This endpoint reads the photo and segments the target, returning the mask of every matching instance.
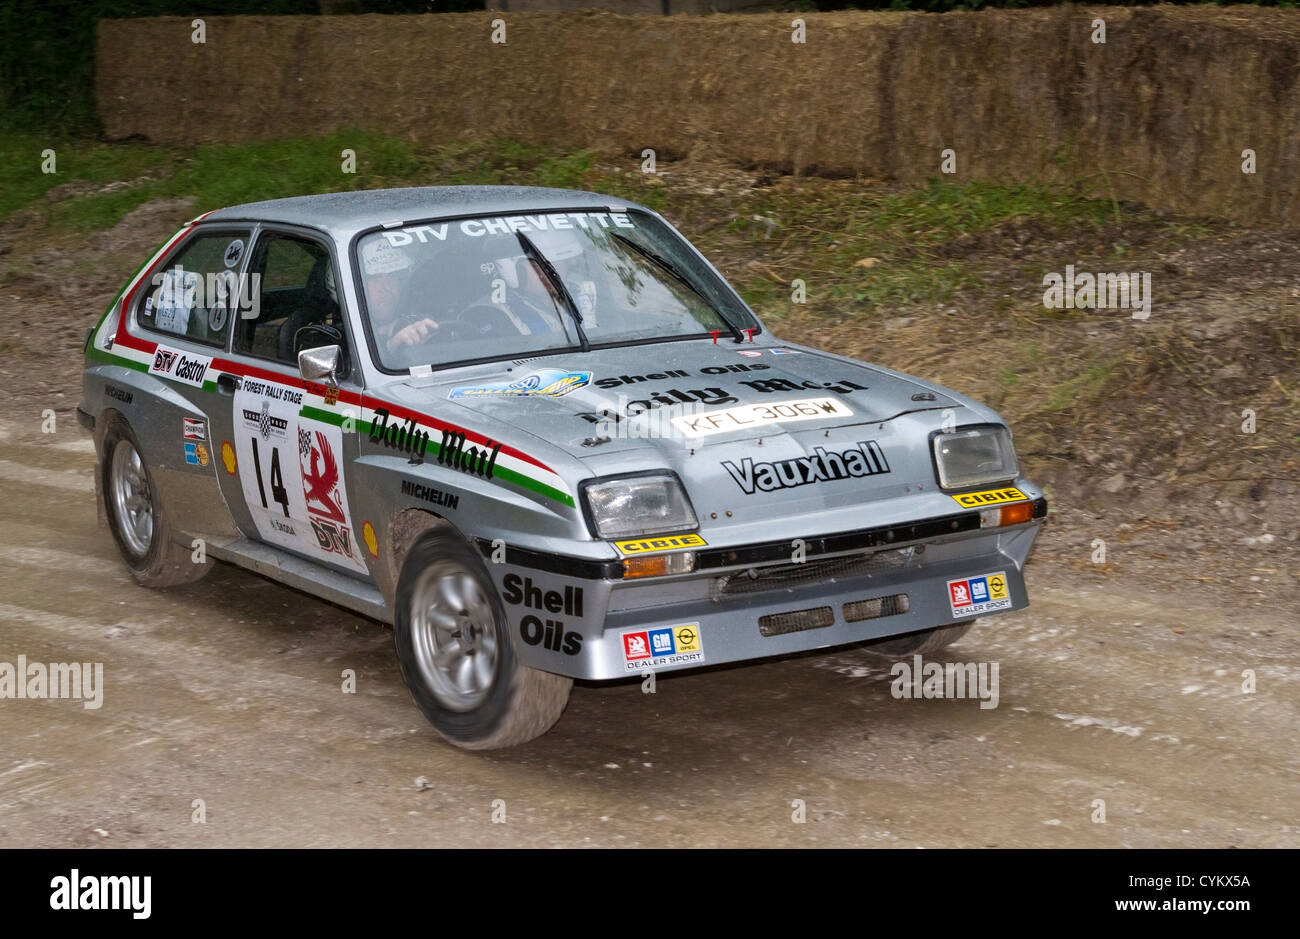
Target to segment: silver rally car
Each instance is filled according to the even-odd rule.
[[[100,505],[126,564],[141,584],[163,588],[195,580],[221,559],[394,626],[398,662],[416,703],[446,740],[477,750],[516,744],[543,734],[560,718],[574,679],[607,680],[858,643],[890,656],[932,652],[960,637],[976,617],[1027,606],[1022,567],[1047,508],[1040,490],[1021,477],[1009,430],[995,412],[944,388],[882,368],[774,339],[721,275],[655,211],[603,195],[539,188],[449,187],[339,193],[246,204],[202,215],[172,237],[139,271],[88,335],[81,420],[96,440]]]

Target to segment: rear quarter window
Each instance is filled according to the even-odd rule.
[[[185,243],[165,264],[152,275],[137,309],[137,322],[149,331],[210,346],[224,347],[230,322],[237,317],[239,306],[239,286],[238,274],[249,239],[247,229],[197,234]]]

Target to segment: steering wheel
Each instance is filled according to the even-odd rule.
[[[454,315],[454,325],[468,327],[476,336],[501,336],[518,337],[520,333],[510,316],[496,306],[486,303],[478,302],[462,309]]]

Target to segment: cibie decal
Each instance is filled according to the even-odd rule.
[[[618,541],[613,544],[622,556],[629,556],[707,546],[706,540],[698,534],[691,533],[676,535]]]
[[[149,370],[151,374],[161,375],[197,387],[202,387],[208,369],[212,361],[210,357],[200,356],[167,347],[160,344],[156,349]]]
[[[198,419],[183,418],[183,439],[203,441],[207,440],[206,429],[206,420]]]
[[[854,446],[839,452],[826,451],[819,445],[810,456],[777,461],[756,463],[752,458],[746,458],[738,465],[731,461],[724,461],[722,465],[745,494],[752,495],[756,490],[765,492],[802,486],[824,481],[829,482],[889,473],[890,469],[881,448],[875,441],[860,441]]]
[[[1012,607],[1006,575],[1003,571],[960,580],[947,581],[948,598],[953,616],[957,618],[971,617],[1008,609]]]
[[[300,416],[304,393],[298,388],[246,378],[234,395],[235,453],[226,468],[237,467],[245,502],[261,537],[268,542],[357,572],[366,573],[365,550],[352,530],[344,477],[344,454],[342,429],[331,424]]]
[[[814,398],[759,404],[753,404],[691,416],[680,416],[672,419],[672,423],[688,437],[699,437],[776,423],[786,423],[835,417],[852,417],[854,412],[835,398]]]
[[[620,635],[625,671],[634,671],[703,664],[705,660],[698,622],[625,632]]]
[[[959,504],[968,508],[978,508],[1005,503],[1028,500],[1028,496],[1015,487],[1005,487],[1007,488],[960,494],[950,496]]]
[[[524,397],[560,397],[589,383],[591,378],[591,372],[572,372],[559,369],[542,369],[513,382],[453,388],[449,394],[450,399],[483,396]]]

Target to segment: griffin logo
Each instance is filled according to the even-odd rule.
[[[337,490],[340,478],[340,472],[336,456],[325,434],[318,430],[314,434],[315,441],[308,449],[308,454],[302,459],[301,468],[304,487],[304,494],[308,512],[341,523],[345,522]]]

